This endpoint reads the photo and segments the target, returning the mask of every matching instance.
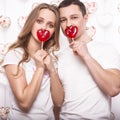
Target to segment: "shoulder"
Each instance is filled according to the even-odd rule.
[[[10,54],[17,55],[22,55],[23,53],[23,49],[21,48],[14,48],[16,49],[9,50],[6,55],[6,56]]]
[[[118,51],[112,44],[103,42],[98,42],[94,41],[96,42],[92,42],[88,44],[88,49],[92,57],[96,60],[102,65],[107,68],[119,68],[120,70],[120,55]]]
[[[119,55],[119,53],[117,49],[111,44],[110,43],[102,42],[93,41],[89,43],[88,44],[88,48],[90,52],[100,54],[98,53],[105,55],[111,55],[109,56],[114,55]]]
[[[15,49],[9,50],[5,56],[3,61],[2,66],[9,64],[18,64],[18,62],[22,59],[23,51],[21,48],[17,48]]]

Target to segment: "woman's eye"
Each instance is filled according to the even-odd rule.
[[[49,27],[52,28],[55,26],[53,24],[49,24]]]
[[[39,24],[42,23],[42,20],[38,19],[35,21]]]

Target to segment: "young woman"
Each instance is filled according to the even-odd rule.
[[[59,36],[59,13],[57,7],[44,3],[37,6],[37,7],[33,9],[28,17],[24,26],[18,37],[18,40],[10,46],[10,48],[4,60],[3,65],[5,69],[6,75],[8,79],[10,86],[10,96],[11,106],[10,113],[8,119],[11,120],[54,120],[53,107],[53,105],[57,106],[61,106],[61,105],[63,101],[64,94],[63,89],[58,76],[57,71],[56,61],[57,59],[54,53],[55,51],[59,49],[59,44],[58,40]],[[49,31],[50,35],[45,43],[44,41],[43,48],[42,46],[42,42],[38,39],[37,32],[37,31],[41,29],[40,34],[45,34],[44,31]],[[40,36],[44,39],[45,36]]]

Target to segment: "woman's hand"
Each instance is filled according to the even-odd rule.
[[[47,55],[44,60],[44,63],[46,67],[49,72],[50,73],[54,71],[55,71],[54,65],[52,61],[52,59],[50,55]]]
[[[47,56],[48,54],[45,50],[41,49],[42,50],[38,50],[34,55],[33,58],[35,61],[37,69],[38,68],[42,67],[42,68],[46,67],[44,65],[44,60]]]

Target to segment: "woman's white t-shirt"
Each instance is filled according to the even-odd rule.
[[[44,74],[41,86],[39,93],[36,98],[29,112],[27,113],[23,112],[19,107],[15,98],[9,85],[9,97],[11,102],[10,103],[10,107],[11,107],[9,116],[8,117],[9,120],[54,120],[53,109],[53,102],[51,97],[50,88],[50,78],[48,73],[47,70]],[[2,65],[3,66],[10,64],[13,64],[18,65],[18,64],[22,57],[23,53],[22,49],[18,48],[13,50],[12,50],[7,53],[5,57],[4,61]],[[30,59],[30,61],[24,63],[22,66],[24,68],[26,76],[27,83],[29,84],[32,79],[32,77],[34,73],[36,68],[35,63],[33,59]]]

